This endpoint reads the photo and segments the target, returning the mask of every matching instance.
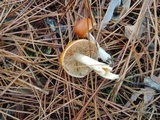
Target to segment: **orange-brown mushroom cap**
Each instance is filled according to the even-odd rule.
[[[73,56],[75,52],[76,53],[79,53],[90,57],[96,60],[98,59],[98,52],[97,48],[94,44],[89,41],[85,39],[81,39],[79,40],[73,41],[68,44],[65,48],[61,55],[60,56],[60,63],[66,72],[70,75],[74,77],[76,77],[81,78],[86,76],[91,70],[90,68],[83,64],[75,60]]]
[[[77,35],[83,38],[86,37],[86,36],[90,30],[91,30],[94,25],[95,27],[95,22],[94,24],[90,18],[85,18],[80,20],[75,24],[75,26],[74,30]]]

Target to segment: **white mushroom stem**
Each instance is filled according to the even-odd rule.
[[[98,43],[97,41],[96,43],[96,41],[92,34],[90,32],[87,36],[90,41],[95,44],[97,44],[98,50],[98,54],[100,59],[101,58],[103,62],[109,62],[109,64],[112,64],[111,59],[111,55],[109,54],[101,47],[100,46]]]
[[[120,76],[112,73],[111,72],[112,68],[108,65],[107,65],[104,63],[99,62],[85,55],[83,55],[79,53],[74,53],[73,57],[74,57],[75,60],[87,66],[91,69],[95,71],[96,73],[105,78],[113,80],[116,79],[120,78],[118,77]]]

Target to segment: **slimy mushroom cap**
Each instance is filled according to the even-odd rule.
[[[75,30],[75,32],[78,36],[83,38],[87,36],[88,32],[92,29],[92,27],[96,25],[96,23],[93,23],[91,19],[89,18],[85,18],[80,20],[75,24],[74,32]]]

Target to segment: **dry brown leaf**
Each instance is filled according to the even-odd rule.
[[[160,74],[158,77],[154,75],[150,78],[155,81],[159,84],[160,84]]]
[[[134,31],[135,25],[128,25],[126,26],[125,27],[125,36],[129,39],[133,31]],[[139,39],[146,30],[146,28],[142,23],[138,36],[133,35],[133,39],[137,39],[138,38]]]
[[[152,100],[153,100],[155,94],[156,94],[155,90],[151,89],[153,88],[145,87],[143,90],[143,88],[139,91],[135,93],[132,94],[130,100],[131,98],[131,102],[132,102],[136,101],[138,97],[142,94],[144,95],[143,98],[144,102],[144,106],[145,105],[151,101]],[[128,108],[131,104],[129,100],[125,105],[126,106],[123,106]]]

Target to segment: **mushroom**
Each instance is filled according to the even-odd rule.
[[[79,40],[73,41],[68,44],[65,48],[64,50],[60,56],[60,63],[66,72],[70,75],[74,77],[81,78],[85,77],[87,75],[93,70],[98,74],[103,77],[109,79],[113,80],[119,78],[119,76],[115,74],[111,73],[112,68],[104,63],[97,61],[98,57],[98,51],[96,45],[89,41],[85,39],[81,39]]]
[[[89,18],[85,18],[80,20],[75,24],[75,26],[74,30],[76,34],[80,37],[85,38],[83,37],[88,37],[88,38],[92,37],[92,35],[89,31],[93,28],[92,27],[96,25],[96,23],[95,22],[91,22],[93,21]],[[93,40],[92,38],[91,40]],[[93,42],[95,42],[94,40]]]
[[[87,37],[92,43],[97,44],[98,50],[98,55],[100,59],[101,57],[102,61],[107,62],[109,62],[109,64],[113,63],[111,62],[111,58],[110,54],[109,54],[101,47],[100,46],[96,41],[92,34],[91,35],[90,30],[93,29],[91,28],[97,24],[93,22],[92,21],[90,18],[86,18],[79,20],[75,25],[75,26],[74,30],[77,35],[82,38]]]

